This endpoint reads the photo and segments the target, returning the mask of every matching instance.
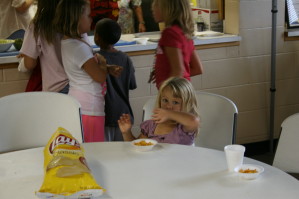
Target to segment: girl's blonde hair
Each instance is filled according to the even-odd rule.
[[[80,18],[84,12],[85,6],[89,6],[89,1],[87,0],[60,0],[60,1],[57,7],[55,17],[53,22],[55,27],[57,31],[58,32],[62,34],[71,38],[81,38],[81,34],[79,33],[78,28]]]
[[[50,44],[55,40],[56,31],[54,27],[53,26],[52,21],[55,15],[55,11],[59,0],[38,0],[36,13],[31,23],[34,25],[34,36],[37,41],[38,36],[42,37],[43,38]]]
[[[153,2],[153,6],[157,6],[159,9],[163,18],[166,27],[173,25],[177,25],[182,28],[182,29],[184,33],[188,39],[192,39],[192,37],[194,33],[194,20],[193,18],[189,0],[154,0]]]
[[[187,112],[193,114],[199,118],[198,105],[195,91],[190,81],[187,80],[183,78],[176,77],[172,77],[164,81],[159,90],[159,93],[157,97],[156,106],[157,107],[161,108],[161,102],[162,94],[163,90],[167,87],[171,88],[174,97],[183,99],[182,100],[182,111]]]

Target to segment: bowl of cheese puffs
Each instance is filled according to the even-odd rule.
[[[240,176],[240,178],[248,180],[252,180],[257,178],[264,170],[264,168],[262,166],[250,164],[244,164],[242,165],[237,167],[233,170]]]
[[[157,141],[152,139],[135,139],[137,140],[133,140],[131,143],[132,146],[135,150],[143,152],[150,151],[152,150],[157,143]]]

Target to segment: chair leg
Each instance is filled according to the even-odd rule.
[[[233,129],[232,144],[235,144],[236,142],[236,136],[237,122],[237,113],[235,113],[234,116]]]
[[[142,117],[142,121],[144,121],[145,114],[145,110],[143,110]]]
[[[81,128],[82,142],[82,143],[86,142],[84,140],[84,131],[83,127],[82,118],[81,109],[79,109],[80,122]]]

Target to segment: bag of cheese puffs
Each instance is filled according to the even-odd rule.
[[[53,135],[44,149],[44,180],[42,185],[40,189],[36,194],[39,198],[73,199],[92,198],[97,197],[103,194],[104,190],[101,186],[98,185],[93,177],[84,157],[84,151],[80,144],[68,131],[63,128],[59,127]]]

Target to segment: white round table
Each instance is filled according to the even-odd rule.
[[[192,199],[196,198],[207,199],[214,199],[218,198],[225,199],[263,199],[267,198],[276,199],[299,199],[299,181],[286,173],[278,169],[264,163],[247,158],[244,159],[244,163],[258,164],[264,167],[265,171],[256,180],[243,180],[234,174],[227,171],[225,155],[224,152],[204,148],[170,144],[158,144],[153,151],[145,152],[139,152],[134,150],[129,142],[107,142],[103,143],[87,143],[83,144],[86,159],[91,170],[98,183],[108,191],[100,198],[127,199]],[[0,199],[31,199],[36,198],[35,193],[41,186],[43,179],[43,148],[38,148],[14,152],[0,154]]]

